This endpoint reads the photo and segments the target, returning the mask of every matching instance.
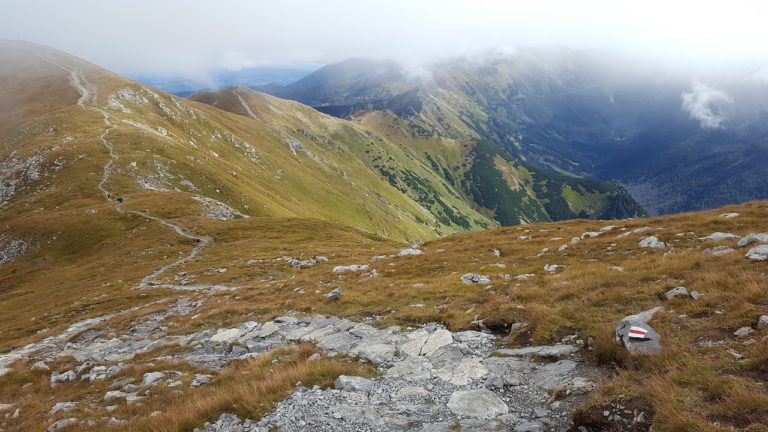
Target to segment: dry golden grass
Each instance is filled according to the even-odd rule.
[[[477,320],[500,333],[512,323],[525,322],[529,327],[508,337],[509,345],[556,342],[564,335],[577,330],[586,341],[595,360],[614,378],[594,395],[593,405],[635,398],[648,401],[656,410],[655,430],[719,430],[715,423],[762,430],[751,423],[764,422],[768,409],[765,330],[753,334],[754,344],[745,345],[731,334],[739,327],[753,325],[759,315],[768,313],[767,264],[745,261],[743,248],[724,256],[706,256],[702,250],[715,244],[696,239],[719,230],[741,235],[768,230],[768,202],[757,202],[713,211],[654,218],[612,222],[576,221],[503,228],[449,237],[424,244],[425,255],[370,260],[372,255],[396,255],[400,245],[356,233],[342,226],[312,220],[255,218],[229,222],[206,222],[194,228],[215,238],[213,245],[201,254],[200,259],[175,270],[200,274],[213,267],[228,267],[228,273],[203,277],[201,281],[238,285],[238,291],[216,294],[205,301],[194,320],[189,316],[173,317],[167,324],[173,333],[181,334],[204,328],[235,325],[247,320],[263,321],[290,311],[311,314],[328,314],[356,318],[381,316],[380,325],[440,322],[455,330],[478,327]],[[130,426],[136,430],[178,430],[215,417],[221,410],[234,410],[255,418],[290,391],[297,375],[321,373],[318,363],[297,362],[294,369],[285,369],[285,384],[272,383],[263,388],[208,387],[193,398],[179,398],[161,391],[142,407],[121,407],[115,417],[145,416],[158,409],[164,414]],[[664,353],[652,358],[630,358],[613,340],[614,325],[621,317],[661,304],[667,309],[650,323],[663,336]],[[75,394],[64,388],[50,389],[47,375],[36,374],[18,366],[17,372],[4,379],[20,384],[38,382],[22,394],[30,394],[29,412],[44,412],[56,401],[95,395],[106,390],[95,387]],[[651,226],[653,234],[674,246],[662,252],[637,248],[640,233],[617,238],[623,231],[617,230],[570,246],[570,238],[609,224],[629,229]],[[331,261],[298,271],[279,259],[284,255],[300,257],[327,255]],[[663,302],[658,295],[680,284],[705,295],[701,300],[679,299]],[[332,274],[335,265],[364,263],[377,271],[376,277],[359,273]],[[167,295],[197,297],[194,293],[173,294],[165,290],[125,291],[145,303]],[[697,343],[706,339],[723,339],[749,360],[738,362],[720,346],[705,347]],[[459,277],[468,271],[492,276],[491,286],[460,284]],[[163,306],[151,306],[109,324],[113,329],[125,328],[133,320]],[[337,287],[343,288],[341,300],[328,302],[321,295]],[[543,271],[544,264],[563,264],[567,268],[550,275]],[[742,216],[728,220],[717,218],[724,211],[739,211]],[[536,275],[525,282],[503,277],[525,273]],[[217,378],[218,383],[239,369],[241,365]],[[556,252],[559,245],[568,243],[569,250]],[[615,272],[609,266],[622,266],[625,272]],[[499,258],[491,255],[494,248],[503,252]],[[235,402],[245,397],[256,405]],[[536,256],[545,246],[551,250],[542,256]],[[521,234],[532,238],[520,241]]]
[[[649,226],[652,234],[674,246],[661,252],[637,247],[641,233],[618,238],[619,230],[570,246],[570,238],[609,223],[578,221],[513,227],[449,237],[424,244],[422,256],[394,257],[371,263],[373,252],[359,250],[310,269],[294,270],[286,266],[267,280],[253,281],[234,293],[217,295],[217,302],[208,302],[193,326],[233,323],[245,316],[262,321],[292,310],[310,314],[330,314],[358,318],[380,315],[379,325],[442,322],[454,330],[477,327],[477,319],[498,330],[515,321],[529,323],[526,330],[509,336],[509,344],[558,342],[563,329],[577,331],[589,341],[594,360],[608,368],[619,368],[615,380],[595,396],[595,404],[608,398],[623,399],[633,395],[649,399],[657,410],[656,423],[658,430],[714,430],[716,420],[724,424],[724,414],[761,421],[768,408],[765,374],[755,373],[734,377],[725,372],[741,365],[720,346],[708,347],[697,344],[706,338],[721,337],[749,359],[764,358],[766,331],[753,334],[754,344],[743,344],[731,334],[740,327],[754,325],[759,315],[768,313],[768,291],[765,284],[768,266],[743,259],[744,248],[725,256],[708,256],[701,251],[715,244],[696,239],[720,230],[741,235],[767,229],[768,203],[758,202],[713,211],[655,218],[609,222],[628,230]],[[614,327],[621,317],[661,304],[667,309],[651,322],[663,337],[664,353],[653,358],[630,358],[613,340]],[[705,295],[701,300],[681,299],[662,301],[659,295],[680,284]],[[333,265],[367,263],[379,273],[377,277],[349,273],[332,274]],[[491,287],[460,284],[459,277],[468,271],[492,275]],[[336,302],[325,301],[320,295],[340,286],[344,295]],[[544,264],[563,264],[567,268],[551,275],[543,272]],[[505,280],[503,274],[517,275],[526,273],[536,274],[528,281]],[[726,220],[717,217],[724,211],[739,211],[740,218]],[[177,332],[193,325],[180,316]],[[569,243],[568,251],[554,252],[560,244]],[[501,258],[491,255],[493,247],[502,251]],[[615,272],[609,266],[622,266],[625,272]],[[551,250],[537,258],[544,246]],[[532,239],[517,240],[524,233]],[[563,237],[561,241],[548,241],[553,237]]]

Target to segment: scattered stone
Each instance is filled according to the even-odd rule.
[[[655,236],[648,236],[642,238],[639,243],[639,247],[644,248],[663,249],[668,247],[668,243],[661,241]]]
[[[420,249],[412,248],[401,249],[398,255],[400,256],[421,255],[424,253]]]
[[[490,284],[491,280],[489,276],[472,273],[467,273],[461,277],[461,281],[466,284]]]
[[[590,232],[586,232],[581,235],[581,239],[592,238],[593,238],[597,237],[603,233],[599,232],[596,232],[588,231]]]
[[[351,392],[362,393],[366,394],[370,392],[373,386],[373,382],[369,379],[353,376],[340,375],[335,382],[335,389]]]
[[[192,388],[196,388],[209,383],[211,378],[211,375],[203,374],[196,374],[194,378],[191,382],[190,385]]]
[[[481,419],[490,419],[502,415],[507,414],[509,410],[508,406],[494,393],[485,389],[479,389],[475,390],[459,390],[454,392],[450,397],[447,405],[451,412],[457,415],[467,417]]]
[[[762,245],[753,248],[748,251],[745,257],[753,261],[764,261],[768,260],[768,245]]]
[[[11,409],[16,405],[14,404],[12,404],[0,403],[0,411],[7,411]]]
[[[78,419],[74,418],[67,418],[65,419],[61,419],[57,421],[50,425],[47,429],[48,432],[52,432],[72,426],[78,424]]]
[[[756,327],[759,330],[766,328],[768,328],[768,315],[764,315],[760,316],[758,321]]]
[[[77,406],[77,402],[73,401],[69,401],[67,402],[59,402],[57,403],[49,410],[48,415],[52,415],[58,412],[63,411],[69,411],[73,409]]]
[[[746,327],[742,327],[735,331],[734,332],[733,334],[738,337],[745,337],[750,335],[755,331],[750,327],[744,326]]]
[[[50,369],[47,364],[43,361],[42,360],[37,362],[32,365],[31,370],[36,370],[49,371]]]
[[[336,288],[323,296],[330,300],[336,300],[340,298],[342,294],[342,292],[340,288]]]
[[[546,272],[550,272],[550,273],[558,271],[558,270],[566,268],[566,266],[557,264],[548,264],[544,266],[544,271]]]
[[[73,381],[76,379],[76,375],[74,371],[70,370],[62,373],[55,372],[57,371],[52,372],[50,380],[51,384],[54,385],[65,382]]]
[[[313,266],[317,264],[328,262],[328,258],[325,256],[317,256],[307,259],[302,260],[292,257],[284,256],[283,260],[287,262],[291,267],[299,269]]]
[[[534,274],[522,274],[514,277],[515,280],[519,280],[524,281],[529,279],[535,276]]]
[[[332,272],[334,273],[353,272],[366,271],[370,268],[369,267],[368,265],[344,265],[340,266],[337,266],[333,268]]]
[[[704,250],[704,254],[711,255],[722,255],[734,252],[736,250],[732,248],[727,246],[717,246],[712,248],[708,248]]]
[[[727,352],[737,360],[741,360],[744,359],[744,356],[736,350],[728,348],[730,349],[726,349],[726,353]]]
[[[148,372],[143,375],[142,382],[142,386],[149,386],[153,385],[165,377],[165,374],[161,372]]]
[[[696,291],[691,291],[690,295],[692,299],[697,300],[699,300],[701,297],[702,299],[702,294],[700,292]]]
[[[738,217],[740,214],[741,213],[731,212],[729,213],[725,213],[718,216],[721,218],[730,219]]]
[[[496,257],[500,257],[501,255],[501,251],[498,249],[494,249],[496,248],[492,249],[492,255]]]
[[[714,232],[708,236],[700,238],[698,240],[707,241],[724,241],[738,238],[740,237],[736,235],[731,233],[718,232]]]
[[[666,292],[665,296],[667,300],[671,300],[676,297],[681,296],[689,297],[690,295],[686,287],[681,286],[672,289]]]
[[[574,244],[578,244],[581,240],[581,238],[579,237],[573,237],[571,240],[571,244],[576,245]]]
[[[210,340],[213,342],[229,343],[234,341],[240,336],[241,332],[239,328],[233,328],[231,329],[219,329],[215,335],[211,336]]]
[[[625,269],[623,267],[619,266],[610,266],[609,269],[615,272],[620,272],[620,273],[625,271]]]
[[[740,239],[737,243],[737,247],[742,248],[740,247],[745,247],[754,243],[768,243],[768,233],[750,233]]]

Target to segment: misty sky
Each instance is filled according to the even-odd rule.
[[[247,0],[0,0],[0,38],[26,40],[59,48],[122,74],[173,74],[195,78],[217,69],[234,69],[265,64],[330,63],[351,57],[392,58],[414,66],[445,57],[474,54],[489,50],[513,52],[516,47],[539,47],[606,48],[684,66],[705,67],[741,63],[768,65],[768,2],[647,1],[643,2],[601,1],[400,0],[372,1],[357,0],[277,1]]]

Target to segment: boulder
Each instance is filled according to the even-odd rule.
[[[598,236],[602,234],[601,232],[597,232],[589,231],[590,232],[586,232],[581,235],[581,239],[592,238],[598,237]]]
[[[508,406],[494,393],[486,389],[476,389],[472,390],[459,390],[452,393],[447,404],[451,412],[459,416],[482,419],[490,419],[502,415],[507,414],[509,410]]]
[[[690,295],[686,287],[681,286],[668,290],[664,295],[667,300],[671,300],[676,297],[681,296],[689,297]]]
[[[558,270],[566,268],[566,266],[557,264],[548,264],[544,266],[544,271],[552,273],[558,271]]]
[[[48,414],[51,415],[61,411],[69,411],[73,409],[77,406],[77,402],[71,401],[67,401],[69,402],[59,402],[54,405],[49,411]]]
[[[413,248],[407,248],[399,251],[399,256],[421,255],[424,254],[422,253],[424,252],[419,249]]]
[[[190,384],[191,387],[196,388],[206,384],[210,382],[211,376],[206,374],[196,374],[194,378]]]
[[[385,372],[385,376],[391,379],[400,379],[411,382],[425,382],[431,379],[432,377],[433,366],[429,360],[423,357],[407,357],[407,358],[397,363]]]
[[[764,315],[760,316],[758,321],[756,327],[759,330],[766,328],[768,328],[768,315]]]
[[[340,375],[335,382],[335,388],[339,390],[358,393],[369,393],[373,386],[373,381],[362,377]]]
[[[161,372],[148,372],[143,375],[142,382],[142,386],[148,386],[153,385],[165,377],[165,374]]]
[[[79,420],[75,418],[64,418],[66,419],[61,419],[57,421],[50,425],[47,429],[48,432],[52,432],[72,426],[78,424]]]
[[[219,329],[216,334],[215,334],[209,339],[213,342],[219,342],[228,343],[233,341],[237,339],[241,334],[240,328],[233,328],[231,329]]]
[[[356,347],[352,353],[353,354],[370,361],[378,364],[381,363],[393,361],[395,355],[396,349],[394,345],[383,343],[362,343]]]
[[[489,276],[472,273],[467,273],[461,277],[461,282],[468,284],[490,284],[491,280]]]
[[[636,314],[627,316],[620,320],[616,328],[615,335],[616,341],[621,344],[628,350],[631,355],[642,354],[654,355],[660,353],[662,349],[660,341],[660,336],[647,322],[651,320],[654,314],[664,309],[660,307],[656,307]],[[643,337],[630,337],[630,328],[637,327],[646,332]]]
[[[768,245],[762,245],[753,248],[748,251],[745,257],[753,261],[764,261],[768,260]]]
[[[750,233],[740,239],[737,243],[737,247],[745,247],[754,243],[768,243],[768,233]]]
[[[431,355],[440,348],[444,346],[449,345],[453,342],[453,337],[450,331],[443,329],[439,329],[430,334],[422,347],[419,355],[427,356]]]
[[[530,375],[530,381],[532,385],[548,391],[564,387],[570,380],[571,374],[576,367],[576,363],[570,360],[560,360],[553,363],[548,363],[543,365]]]
[[[731,213],[725,213],[718,216],[721,218],[730,219],[738,217],[741,214],[734,212],[729,212]]]
[[[464,358],[457,364],[448,365],[439,369],[435,370],[435,375],[440,378],[452,384],[461,386],[470,384],[473,381],[481,378],[488,374],[488,370],[481,362],[474,358],[468,357]]]
[[[340,266],[335,266],[332,271],[334,273],[353,272],[366,271],[370,268],[369,267],[368,265],[344,265]]]
[[[691,291],[690,294],[691,298],[695,300],[699,300],[702,296],[702,295],[700,292],[696,291]]]
[[[731,233],[718,232],[714,232],[708,236],[700,238],[698,240],[707,241],[724,241],[738,238],[740,237],[736,235]]]
[[[61,373],[56,372],[52,372],[50,380],[51,384],[54,385],[59,383],[71,381],[75,380],[76,376],[75,372],[71,370]]]
[[[722,255],[734,252],[736,250],[732,248],[727,246],[717,246],[712,248],[708,248],[704,250],[704,254],[711,255]]]
[[[661,241],[655,236],[648,236],[642,238],[639,243],[639,247],[643,248],[662,249],[669,247],[668,243]]]
[[[738,337],[745,337],[751,335],[754,331],[751,327],[745,326],[746,327],[742,327],[735,331],[734,332],[733,334]]]
[[[341,289],[340,288],[336,288],[323,296],[329,300],[336,300],[340,298],[342,293]]]

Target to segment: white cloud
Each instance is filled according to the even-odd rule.
[[[692,85],[692,91],[682,93],[682,106],[689,114],[691,118],[698,121],[702,128],[709,129],[722,128],[727,119],[725,111],[733,102],[733,99],[724,92],[697,81],[694,81]]]
[[[738,61],[768,63],[768,27],[763,22],[768,13],[768,2],[743,0],[705,2],[690,0],[648,0],[640,3],[610,0],[389,0],[383,1],[333,0],[0,0],[0,38],[28,40],[61,49],[120,73],[150,73],[202,75],[216,68],[275,63],[330,63],[353,57],[399,60],[407,64],[427,63],[441,58],[473,54],[493,49],[504,50],[533,46],[611,49],[677,63],[713,66]]]

